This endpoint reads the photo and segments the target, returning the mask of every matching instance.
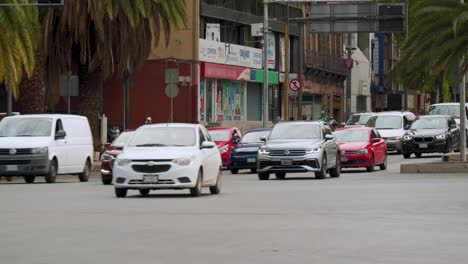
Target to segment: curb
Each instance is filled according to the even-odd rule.
[[[436,162],[434,163],[428,163],[406,164],[400,164],[400,173],[468,173],[468,163],[458,162]]]

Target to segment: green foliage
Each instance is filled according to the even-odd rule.
[[[14,97],[18,97],[19,91],[18,86],[24,76],[31,76],[34,70],[35,64],[35,53],[40,37],[40,27],[38,17],[38,11],[37,7],[28,6],[30,7],[14,5],[9,6],[0,6],[0,83],[5,82],[7,89],[12,89]],[[27,2],[24,0],[0,0],[1,4],[17,4]]]

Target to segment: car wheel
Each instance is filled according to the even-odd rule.
[[[373,154],[371,160],[371,164],[370,166],[366,168],[367,172],[373,172],[375,167],[375,159]]]
[[[91,165],[89,161],[90,160],[87,160],[84,167],[83,172],[78,175],[79,177],[80,182],[88,182],[90,175],[91,169]]]
[[[140,189],[139,191],[140,195],[144,197],[148,197],[150,192],[150,189]]]
[[[127,193],[127,189],[121,188],[115,188],[115,193],[116,197],[121,198],[122,198],[126,197]]]
[[[197,181],[195,187],[191,188],[190,189],[190,193],[192,197],[197,197],[201,196],[202,192],[202,189],[203,175],[201,171],[201,169],[198,174]]]
[[[258,173],[258,179],[262,181],[270,180],[269,179],[270,176],[269,173]]]
[[[403,153],[403,155],[405,159],[409,159],[411,157],[411,153]]]
[[[24,179],[26,183],[34,183],[36,176],[34,175],[27,175],[23,177],[25,178]]]
[[[285,179],[286,175],[286,173],[275,173],[275,177],[278,179]]]
[[[222,182],[222,174],[221,170],[219,170],[217,178],[216,185],[212,186],[209,187],[210,191],[211,194],[215,195],[220,193],[221,192]]]
[[[387,168],[387,155],[385,154],[384,160],[382,164],[380,166],[380,170],[386,170]]]
[[[339,152],[338,151],[335,167],[331,169],[330,168],[329,174],[330,172],[330,176],[335,178],[340,177],[341,169],[341,157]]]
[[[249,170],[253,173],[256,173],[257,171],[257,169],[253,168],[255,169],[251,169]]]
[[[57,162],[54,158],[51,162],[50,166],[49,171],[45,176],[45,181],[48,183],[54,183],[56,182],[57,170]]]
[[[415,153],[416,158],[421,158],[422,157],[422,153]]]
[[[315,178],[318,179],[324,179],[326,177],[327,167],[327,162],[326,153],[323,153],[323,155],[321,165],[321,171],[319,172],[315,172]]]
[[[103,185],[108,185],[112,184],[112,177],[102,177],[104,176],[101,177]]]
[[[230,170],[232,174],[238,174],[239,170],[240,169],[232,169]]]

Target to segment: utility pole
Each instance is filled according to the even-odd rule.
[[[346,88],[346,112],[344,118],[346,120],[347,120],[351,112],[351,93],[352,79],[351,81],[352,75],[352,67],[351,68],[347,69]],[[347,45],[346,49],[347,53],[347,58],[348,60],[352,60],[352,37],[351,33],[347,33]]]
[[[299,60],[299,80],[301,84],[301,87],[298,92],[297,116],[297,120],[302,120],[302,113],[303,92],[304,81],[303,83],[304,77],[303,79],[304,73],[304,57],[305,53],[304,48],[304,28],[305,22],[300,20],[299,25],[299,55],[300,53]]]
[[[7,83],[6,81],[5,86],[7,93],[7,116],[8,116],[12,115],[12,111],[13,97],[11,84],[10,86],[8,82]]]
[[[460,157],[462,162],[466,162],[467,161],[466,156],[466,117],[467,119],[465,108],[465,103],[466,99],[465,92],[465,72],[461,72],[462,67],[461,67],[464,62],[465,58],[463,55],[460,61],[458,69],[462,75],[461,81],[459,86],[460,102]],[[464,0],[460,0],[460,4],[464,4]]]
[[[264,16],[263,35],[264,39],[263,48],[264,72],[263,95],[263,128],[267,128],[269,113],[268,114],[269,109],[268,102],[269,97],[268,80],[268,30],[269,32],[268,25],[269,27],[268,22],[269,18],[268,17],[268,1],[270,0],[264,0]]]
[[[283,86],[283,101],[284,109],[283,120],[289,120],[289,92],[288,94],[289,86],[289,60],[290,56],[289,51],[289,18],[290,6],[288,2],[286,9],[287,7],[287,13],[286,11],[287,16],[285,26],[285,38],[284,36],[285,44],[285,68],[284,66],[285,76]]]

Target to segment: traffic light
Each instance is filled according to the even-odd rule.
[[[397,3],[395,4],[378,4],[378,15],[377,20],[378,18],[377,32],[406,32],[406,16],[405,4],[401,3]]]

